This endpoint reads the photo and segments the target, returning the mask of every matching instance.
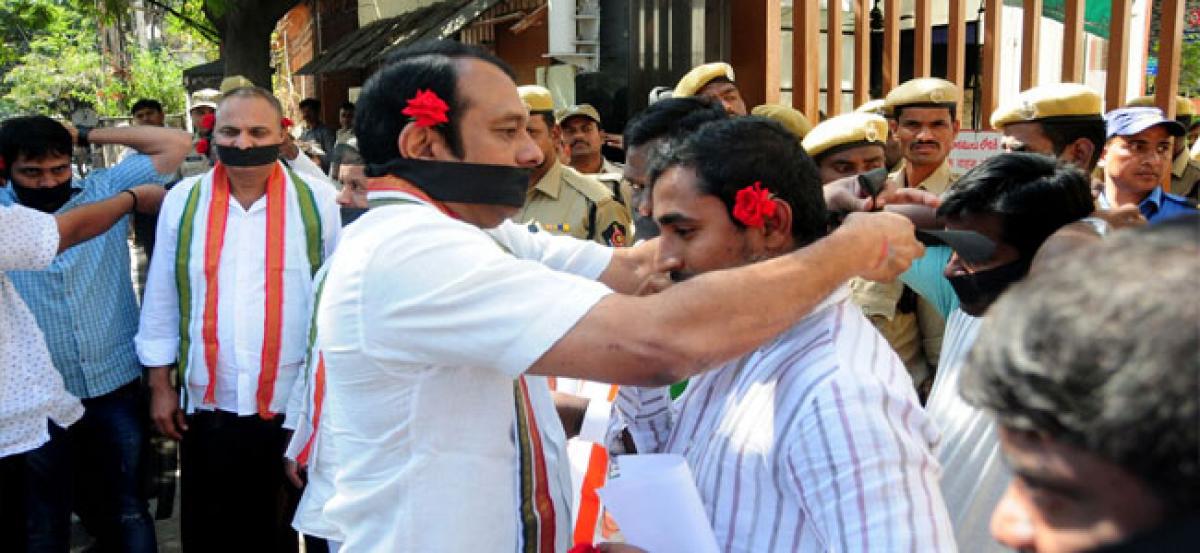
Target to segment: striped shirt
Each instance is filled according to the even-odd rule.
[[[943,433],[943,439],[935,451],[944,469],[941,484],[953,523],[956,540],[961,550],[974,552],[1007,551],[992,538],[990,531],[991,514],[1009,482],[1010,476],[1003,463],[993,420],[990,415],[967,404],[959,393],[959,377],[967,355],[977,336],[981,320],[955,308],[949,316],[939,367],[926,407],[928,415]]]
[[[896,551],[955,551],[952,532],[939,487],[940,468],[930,449],[938,434],[921,409],[904,365],[874,328],[848,300],[847,288],[836,292],[806,318],[759,349],[691,380],[685,393],[671,404],[666,388],[620,388],[608,441],[614,445],[621,422],[625,424],[640,452],[678,453],[688,460],[721,550],[755,552]]]
[[[7,274],[36,318],[46,340],[54,365],[62,375],[67,390],[81,398],[98,397],[113,391],[140,376],[141,370],[134,348],[133,339],[138,327],[139,315],[131,278],[127,218],[123,218],[102,234],[58,255],[45,271],[14,271]],[[84,179],[71,182],[77,192],[57,213],[105,198],[136,185],[163,182],[171,176],[158,174],[149,156],[136,153],[108,170],[94,170]],[[16,200],[11,181],[7,187],[0,187],[0,205],[10,205]]]

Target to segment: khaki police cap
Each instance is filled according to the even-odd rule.
[[[778,104],[766,104],[755,107],[750,114],[771,119],[781,124],[789,131],[800,139],[803,139],[813,128],[811,122],[805,117],[803,113],[790,107]]]
[[[837,147],[860,143],[877,143],[881,146],[887,141],[888,123],[882,116],[870,113],[851,112],[830,118],[820,123],[805,136],[802,145],[808,154],[815,157]]]
[[[714,62],[695,67],[682,77],[674,89],[672,97],[688,97],[695,96],[697,92],[714,79],[724,78],[730,81],[735,81],[733,68],[727,63],[721,62]]]
[[[856,108],[854,112],[863,113],[868,113],[882,116],[886,116],[885,104],[885,100],[881,99],[874,99],[866,102]]]
[[[597,110],[589,104],[583,104],[573,105],[558,112],[556,122],[561,125],[563,121],[571,117],[580,116],[584,116],[593,120],[597,125],[601,125],[601,119]]]
[[[235,75],[224,78],[221,83],[219,90],[222,95],[226,94],[231,91],[238,88],[253,87],[257,86],[253,82],[244,76],[240,75]]]
[[[1176,117],[1196,116],[1196,111],[1190,100],[1181,96],[1176,96],[1176,103],[1175,105]],[[1126,107],[1157,107],[1156,98],[1153,96],[1142,96],[1129,101]]]
[[[209,107],[213,109],[217,109],[217,102],[221,94],[219,90],[208,88],[194,91],[191,96],[191,109],[199,107]]]
[[[1010,100],[1002,103],[991,115],[991,125],[998,129],[1010,124],[1056,118],[1066,118],[1093,117],[1098,119],[1103,116],[1102,97],[1088,86],[1076,83],[1060,83],[1029,88]]]
[[[961,100],[961,93],[959,89],[954,83],[938,78],[917,78],[905,82],[888,93],[885,99],[885,110],[888,115],[894,115],[897,109],[909,106],[952,104],[957,107]]]
[[[536,85],[525,85],[518,87],[519,95],[531,112],[552,112],[554,108],[553,98],[550,91],[544,87]]]

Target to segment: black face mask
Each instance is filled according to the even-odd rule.
[[[523,207],[529,185],[530,170],[516,167],[473,163],[436,161],[402,158],[379,165],[368,165],[366,173],[369,178],[392,175],[402,178],[412,183],[436,201],[501,206],[515,208]]]
[[[215,145],[218,160],[225,165],[233,167],[251,167],[271,164],[278,160],[280,155],[279,144],[274,145],[259,146],[242,149],[230,146]]]
[[[13,184],[14,193],[21,205],[46,213],[55,213],[70,200],[74,193],[72,186],[72,179],[68,178],[66,181],[49,188],[29,188]]]
[[[1011,284],[1020,280],[1028,273],[1030,266],[1030,260],[1021,259],[984,271],[947,277],[949,282],[960,301],[961,307],[964,312],[977,317],[982,316],[987,309]]]

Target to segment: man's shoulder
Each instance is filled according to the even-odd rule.
[[[611,189],[603,184],[600,180],[590,175],[585,175],[570,167],[564,165],[561,177],[562,181],[592,202],[598,204],[615,201]]]

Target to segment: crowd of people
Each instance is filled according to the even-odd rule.
[[[156,551],[157,542],[142,483],[149,433],[179,442],[181,543],[185,551],[513,551],[635,551],[596,495],[630,455],[675,454],[685,459],[719,549],[727,551],[1188,551],[1200,547],[1200,301],[1189,292],[1200,274],[1200,164],[1189,155],[1200,121],[1186,100],[1171,120],[1144,98],[1105,113],[1101,96],[1083,84],[1061,83],[1026,89],[989,114],[1006,150],[959,176],[947,161],[961,124],[962,92],[941,78],[914,78],[850,113],[820,120],[783,105],[746,106],[729,63],[699,65],[630,120],[619,137],[605,132],[599,111],[587,104],[562,106],[545,87],[518,83],[506,63],[475,47],[440,40],[398,50],[366,82],[356,103],[340,105],[337,130],[323,124],[318,99],[301,101],[302,129],[294,129],[277,97],[239,76],[190,99],[191,133],[163,127],[162,104],[148,99],[131,105],[131,127],[89,129],[38,116],[8,118],[0,129],[0,528],[5,551],[68,551],[73,513],[101,551]],[[76,147],[116,143],[130,150],[116,166],[76,178],[70,162]],[[155,223],[135,228],[149,258],[140,301],[130,274],[129,214]]]

